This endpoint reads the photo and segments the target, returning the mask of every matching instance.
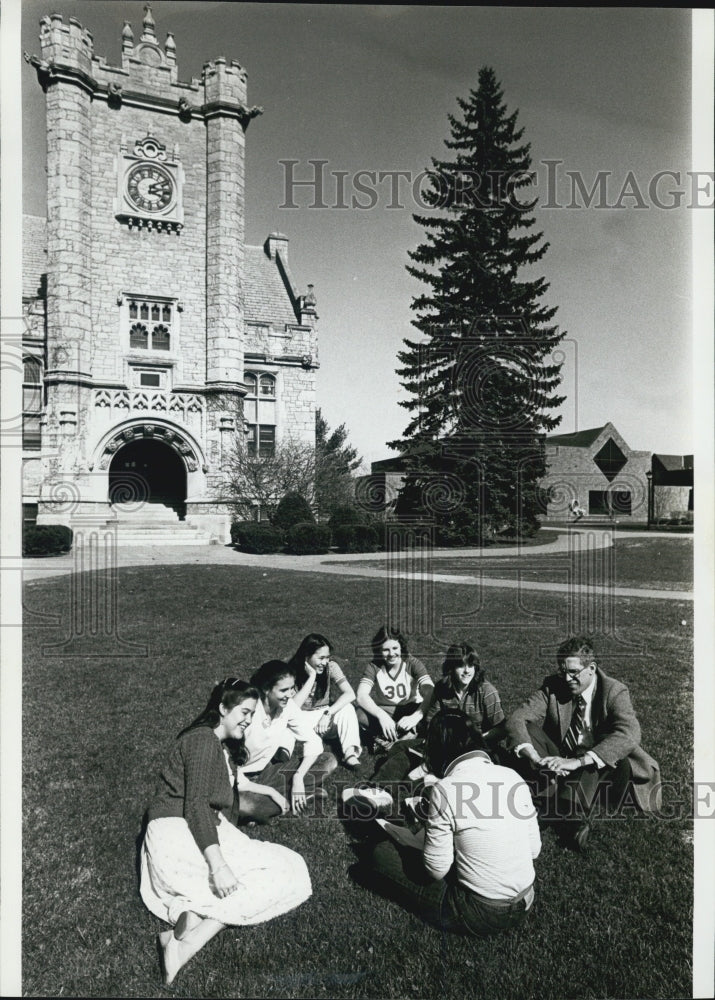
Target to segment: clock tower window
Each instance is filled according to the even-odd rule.
[[[121,325],[130,351],[167,352],[177,350],[177,300],[133,296],[129,297],[120,295]]]

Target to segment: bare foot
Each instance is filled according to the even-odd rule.
[[[183,964],[179,957],[179,943],[174,936],[173,931],[165,931],[159,934],[159,941],[162,949],[163,981],[165,986],[170,986],[178,973]]]
[[[182,912],[174,927],[174,936],[177,940],[181,940],[187,936],[196,926],[201,923],[203,918],[192,911],[188,910]]]

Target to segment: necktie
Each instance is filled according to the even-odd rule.
[[[563,743],[564,749],[568,755],[575,755],[584,726],[584,720],[586,701],[581,695],[575,701],[571,722],[568,730],[565,735]]]

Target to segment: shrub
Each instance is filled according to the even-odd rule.
[[[73,533],[69,527],[62,525],[32,525],[25,528],[23,532],[23,555],[53,555],[70,551],[72,545]]]
[[[231,535],[232,543],[247,552],[258,554],[270,554],[282,551],[285,539],[284,532],[270,524],[251,522],[235,522],[231,527]]]
[[[362,512],[353,506],[343,505],[334,508],[331,512],[328,523],[332,531],[339,527],[346,525],[364,524],[366,519]]]
[[[314,523],[315,519],[309,504],[303,496],[293,491],[285,494],[279,503],[272,518],[272,524],[279,529],[286,531],[300,523]]]
[[[328,553],[330,546],[330,528],[325,525],[319,525],[313,522],[303,522],[295,525],[288,531],[287,536],[286,552],[297,555],[320,554]]]
[[[343,524],[335,528],[333,532],[333,540],[339,551],[344,553],[373,552],[377,551],[379,542],[378,531],[372,524]]]

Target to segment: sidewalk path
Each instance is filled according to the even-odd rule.
[[[380,553],[336,554],[308,556],[272,555],[254,555],[236,551],[230,546],[210,545],[206,546],[129,546],[117,551],[117,566],[122,567],[160,566],[181,564],[200,565],[243,565],[256,567],[359,577],[384,578],[387,570],[373,566],[360,566],[361,562],[373,563],[380,558]],[[588,536],[589,545],[595,549],[613,546],[614,532],[607,528],[585,528],[557,529],[544,527],[541,531],[558,533],[555,540],[544,545],[527,547],[513,546],[483,549],[435,549],[430,554],[432,559],[448,558],[452,560],[463,558],[489,560],[510,557],[534,557],[570,551],[570,534]],[[480,573],[467,575],[433,573],[430,578],[437,583],[574,594],[575,584],[487,578]],[[23,583],[72,572],[75,568],[75,556],[71,553],[61,557],[17,560],[13,566],[11,559],[4,561],[4,571],[21,570]],[[577,590],[590,594],[684,601],[693,601],[693,592],[587,585]],[[679,540],[693,536],[654,532],[618,531],[618,537],[663,538]],[[423,579],[420,573],[398,572],[399,577],[406,579]]]

